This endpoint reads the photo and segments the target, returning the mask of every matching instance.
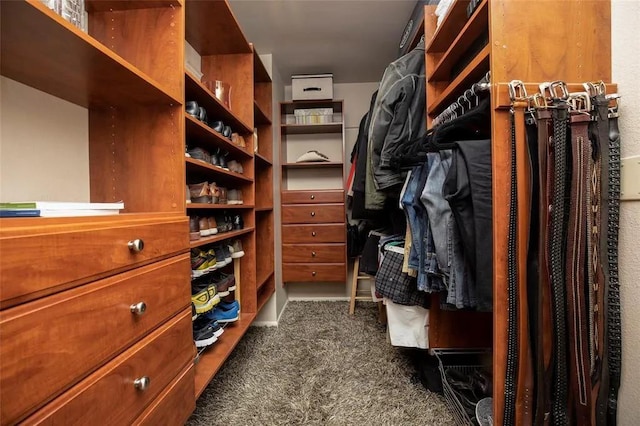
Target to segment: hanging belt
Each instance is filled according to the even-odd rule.
[[[553,379],[553,328],[550,281],[548,248],[549,234],[549,207],[551,203],[549,189],[552,185],[552,177],[553,164],[550,151],[551,145],[552,115],[543,96],[534,96],[536,104],[538,174],[539,185],[538,210],[538,249],[539,253],[538,264],[538,305],[536,313],[538,317],[538,330],[535,336],[537,340],[536,363],[536,374],[538,378],[536,382],[536,404],[534,425],[549,424],[551,412],[551,399]]]
[[[620,290],[618,270],[618,241],[619,219],[620,185],[620,135],[618,125],[618,110],[617,106],[609,111],[609,184],[608,188],[609,200],[607,235],[608,245],[607,254],[609,278],[608,284],[607,311],[609,382],[609,390],[607,406],[607,414],[608,424],[615,425],[617,421],[617,406],[618,390],[620,385],[621,361],[621,328],[620,305]]]
[[[571,404],[574,409],[570,411],[574,416],[572,423],[583,425],[589,424],[591,419],[591,362],[589,348],[589,319],[591,311],[588,306],[587,295],[591,290],[587,277],[591,268],[587,256],[588,238],[592,230],[587,228],[588,217],[591,213],[590,199],[589,195],[591,144],[588,138],[588,125],[591,119],[589,97],[585,94],[571,95],[570,100],[573,106],[570,115],[572,167],[569,195],[570,202],[567,238],[566,281],[567,325],[569,341],[568,359],[571,395]]]
[[[553,118],[553,171],[551,216],[550,220],[549,261],[552,286],[553,314],[554,346],[555,352],[554,363],[553,410],[553,425],[568,425],[567,409],[568,391],[567,385],[566,349],[565,295],[565,277],[564,270],[565,264],[564,255],[566,232],[565,225],[565,209],[567,157],[567,129],[568,109],[566,104],[562,101],[554,101]]]

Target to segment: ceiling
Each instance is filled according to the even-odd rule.
[[[253,42],[259,54],[272,53],[274,65],[278,67],[285,81],[293,74],[334,73],[334,83],[371,82],[379,81],[387,65],[397,57],[400,38],[417,0],[230,0],[231,7],[249,41]]]

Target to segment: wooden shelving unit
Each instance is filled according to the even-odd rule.
[[[195,396],[197,400],[210,382],[241,339],[244,335],[255,318],[256,313],[248,313],[242,312],[238,321],[225,327],[224,333],[214,345],[202,352],[195,364]]]
[[[324,124],[281,124],[281,130],[283,134],[311,134],[334,133],[342,133],[342,123],[328,123]]]
[[[258,312],[275,291],[274,285],[271,289],[265,289],[264,284],[265,277],[274,277],[274,224],[273,201],[273,165],[272,84],[270,76],[254,48],[254,105],[255,123],[258,135],[258,149],[255,155],[255,175],[256,183],[255,187],[256,213],[255,219],[257,240],[256,241],[256,248],[260,255],[256,260],[256,284]]]
[[[511,80],[525,81],[529,88],[546,81],[562,80],[581,91],[576,83],[591,81],[611,82],[610,2],[515,2],[507,0],[483,0],[468,19],[465,13],[470,0],[455,0],[441,25],[437,28],[433,6],[425,6],[425,36],[428,44],[425,53],[427,88],[427,121],[430,128],[432,120],[490,70],[491,88],[493,230],[493,313],[441,311],[436,300],[432,302],[429,319],[429,343],[431,348],[459,349],[485,347],[492,348],[493,364],[493,424],[503,424],[507,351],[508,310],[507,273],[507,243],[509,218],[510,150],[509,102],[505,88]],[[525,410],[533,390],[523,383],[517,383],[515,424],[530,424],[530,413]],[[546,31],[551,16],[555,22],[575,23],[577,14],[581,17],[579,25],[573,24],[555,27],[552,33]],[[488,34],[488,43],[476,53],[478,42]],[[459,73],[454,72],[461,60],[468,62]]]

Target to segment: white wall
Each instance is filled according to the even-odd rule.
[[[89,186],[88,121],[88,110],[1,76],[0,83],[0,202],[43,200],[41,201],[69,201],[88,202],[90,197]]]
[[[372,94],[378,88],[379,82],[368,82],[364,83],[334,84],[334,99],[344,100],[345,131],[345,162],[349,162],[350,155],[357,138],[361,118],[368,111]],[[349,298],[352,276],[352,265],[349,265],[349,271],[346,283],[295,283],[287,284],[286,288],[290,299],[343,298]],[[291,85],[286,85],[285,90],[285,96],[286,100],[291,100]],[[360,284],[360,289],[367,289],[369,285],[366,281]],[[281,216],[278,210],[277,217]]]
[[[640,252],[638,244],[640,240],[640,201],[627,201],[621,203],[619,259],[622,308],[622,344],[623,348],[622,361],[622,382],[619,397],[618,413],[619,425],[624,426],[640,425],[640,346],[640,287],[637,283],[640,276]],[[640,155],[640,129],[637,124],[640,120],[640,81],[637,76],[640,65],[640,56],[638,52],[640,41],[637,30],[637,25],[640,20],[640,2],[632,0],[612,0],[612,53],[613,81],[619,84],[618,91],[622,96],[620,111],[621,115],[620,122],[622,153],[622,158]]]

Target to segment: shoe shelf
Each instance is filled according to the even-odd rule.
[[[86,10],[90,12],[101,12],[140,9],[170,7],[178,7],[182,6],[182,0],[130,0],[126,1],[118,0],[85,0]]]
[[[0,6],[0,26],[1,30],[0,51],[0,73],[4,76],[83,107],[105,107],[110,105],[141,104],[182,104],[181,100],[173,96],[156,81],[89,35],[78,29],[37,0],[1,1]]]
[[[259,125],[268,125],[272,124],[271,120],[262,110],[260,106],[257,101],[254,101],[254,122],[256,126]]]
[[[338,133],[342,133],[343,123],[327,123],[323,124],[281,124],[281,132],[284,134],[317,134]]]
[[[257,153],[255,153],[256,164],[258,167],[262,166],[267,167],[272,166],[272,161],[267,158],[261,154]]]
[[[213,55],[232,54],[252,53],[251,47],[226,1],[216,1],[186,0],[186,20],[188,24],[185,29],[187,40],[201,56]]]
[[[435,32],[431,40],[426,47],[426,53],[432,53],[443,52],[447,50],[455,38],[457,37],[467,21],[467,7],[471,0],[454,0],[442,22]]]
[[[273,206],[260,206],[262,207],[257,207],[256,206],[255,211],[259,213],[260,212],[268,212],[273,210]]]
[[[221,102],[208,88],[189,72],[185,70],[185,101],[196,100],[198,104],[206,109],[209,120],[219,120],[223,122],[227,125],[231,126],[232,130],[242,135],[249,135],[253,133],[251,126],[238,117],[239,116]]]
[[[230,154],[242,156],[244,158],[249,158],[253,155],[248,151],[234,144],[228,139],[205,124],[194,118],[185,112],[186,132],[188,142],[195,141],[203,148],[221,148],[228,151]]]
[[[429,77],[429,81],[450,81],[452,69],[460,59],[465,56],[476,40],[481,37],[482,33],[487,31],[488,25],[488,0],[484,0],[476,9],[463,28],[439,61],[435,66],[432,73]]]
[[[231,324],[224,329],[224,334],[209,348],[201,353],[195,365],[195,396],[198,398],[218,371],[222,365],[244,335],[255,318],[256,313],[251,313],[241,312],[238,321]]]
[[[237,209],[253,209],[255,205],[245,204],[220,204],[198,203],[187,203],[186,206],[188,210],[199,209],[212,209],[216,210]]]
[[[261,289],[274,274],[274,273],[273,269],[265,275],[261,277],[258,277],[256,283],[258,291],[262,290]]]
[[[254,231],[255,227],[248,227],[241,230],[232,231],[218,234],[208,237],[201,237],[200,239],[196,240],[190,242],[190,248],[195,248],[203,246],[208,244],[215,243],[228,239],[236,238],[242,235],[248,234]]]
[[[283,168],[292,169],[320,168],[341,168],[344,164],[340,162],[303,162],[301,163],[284,163],[282,166]]]
[[[186,157],[185,159],[187,172],[194,172],[202,174],[213,174],[222,178],[226,182],[239,182],[250,183],[254,181],[254,180],[241,174],[224,169],[205,162],[205,161],[195,159]]]

